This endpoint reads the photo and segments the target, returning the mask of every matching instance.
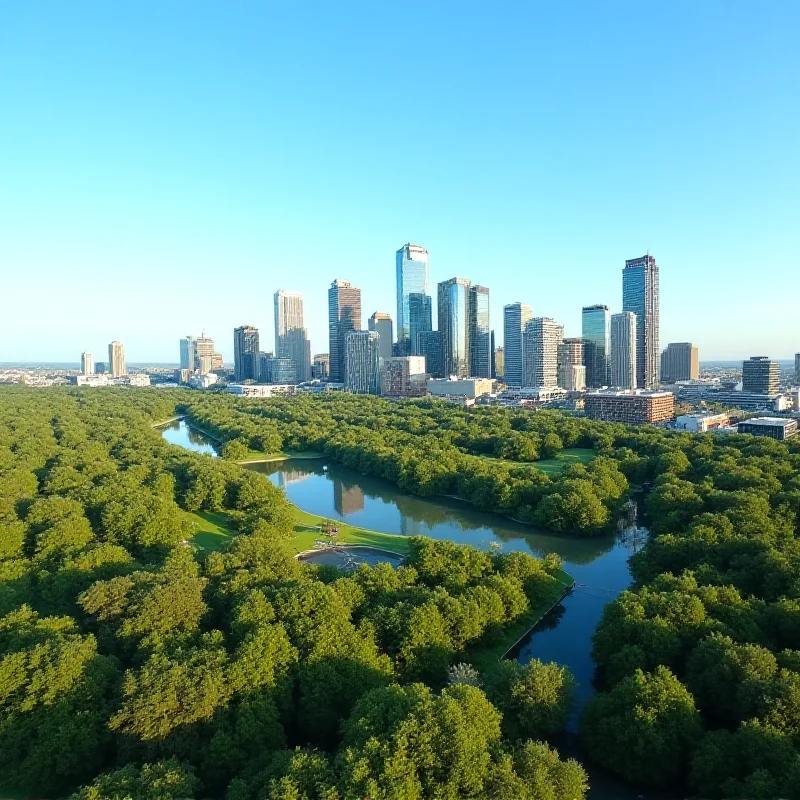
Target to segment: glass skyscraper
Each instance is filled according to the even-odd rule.
[[[376,311],[368,320],[368,330],[377,332],[380,336],[380,346],[379,344],[380,357],[384,360],[392,357],[393,330],[393,323],[391,318],[388,314]]]
[[[610,385],[610,310],[608,306],[602,305],[595,305],[582,308],[582,337],[584,341],[584,364],[586,368],[586,386],[590,388],[598,388]]]
[[[629,311],[636,314],[637,336],[636,361],[637,387],[643,389],[655,388],[659,381],[660,354],[659,345],[659,270],[654,258],[648,254],[639,258],[626,260],[623,272],[623,311]]]
[[[491,332],[489,314],[489,289],[482,286],[474,285],[469,288],[469,332],[470,352],[469,377],[492,378],[492,357]]]
[[[188,335],[180,340],[180,365],[181,369],[187,369],[191,371],[195,370],[196,346],[195,338],[190,335]]]
[[[510,387],[521,387],[523,383],[523,335],[526,325],[532,318],[532,311],[531,306],[517,302],[504,306],[504,368],[504,382]]]
[[[361,291],[348,282],[337,279],[333,281],[328,292],[329,328],[329,376],[331,381],[344,383],[346,379],[345,336],[351,331],[361,329]]]
[[[469,310],[470,280],[455,277],[438,284],[438,323],[441,340],[441,369],[444,376],[469,377],[470,357]]]
[[[308,381],[310,377],[310,345],[304,324],[303,307],[303,298],[301,293],[282,290],[278,290],[274,296],[275,346],[275,358],[290,358],[295,364],[295,381],[300,382]]]
[[[428,295],[428,267],[429,259],[427,250],[421,246],[407,243],[396,252],[397,306],[396,332],[398,345],[398,351],[402,354],[410,354],[412,348],[411,325],[409,303],[409,298],[412,293]]]
[[[432,331],[432,304],[431,297],[426,294],[414,292],[409,295],[409,314],[410,342],[411,354],[419,355],[418,344],[418,334]]]
[[[623,312],[611,316],[611,385],[620,389],[637,389],[636,368],[636,342],[637,316],[631,312]]]
[[[249,380],[258,381],[260,377],[259,350],[259,330],[251,325],[244,325],[234,330],[234,380],[239,381]]]
[[[346,370],[345,379],[346,389],[351,392],[362,394],[380,394],[380,334],[376,331],[368,331],[358,330],[348,332],[345,337]]]

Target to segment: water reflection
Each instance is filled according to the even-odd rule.
[[[163,438],[170,443],[201,454],[208,454],[214,457],[219,456],[217,447],[208,436],[187,425],[184,419],[169,423],[161,428]]]

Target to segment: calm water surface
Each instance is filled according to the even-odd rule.
[[[593,692],[594,663],[591,658],[591,639],[605,606],[632,582],[627,561],[637,545],[631,542],[630,533],[612,537],[586,538],[549,534],[495,515],[476,511],[468,503],[441,498],[425,499],[403,494],[390,482],[364,475],[324,459],[292,459],[281,462],[250,464],[246,468],[266,474],[274,484],[283,488],[290,502],[309,513],[385,533],[446,539],[484,549],[496,541],[504,552],[519,550],[539,556],[552,552],[562,557],[565,570],[575,578],[577,586],[511,653],[523,664],[535,658],[568,666],[578,682],[577,702],[569,730],[575,731],[580,709]],[[164,427],[164,439],[194,451],[217,455],[212,441],[180,420]],[[592,768],[592,800],[626,800],[640,796],[640,792]],[[656,793],[644,792],[646,798],[656,798]],[[635,514],[627,521],[635,526]]]

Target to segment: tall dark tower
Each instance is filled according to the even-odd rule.
[[[637,316],[636,324],[637,350],[636,354],[637,388],[653,389],[659,384],[660,360],[659,337],[659,271],[654,257],[648,254],[639,258],[626,260],[623,272],[623,311],[633,312]]]
[[[259,330],[251,325],[244,325],[234,330],[234,377],[235,381],[254,380],[259,380],[259,365],[258,361],[259,345]]]
[[[354,287],[348,282],[337,279],[332,282],[328,295],[329,323],[329,371],[330,381],[344,383],[346,374],[345,351],[345,337],[347,333],[361,328],[361,294],[360,289]]]

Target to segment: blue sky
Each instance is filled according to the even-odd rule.
[[[800,2],[673,1],[667,2],[290,2],[53,2],[0,0],[0,360],[76,360],[84,348],[101,357],[109,340],[123,340],[129,361],[176,361],[180,336],[206,329],[230,359],[233,327],[248,322],[262,329],[262,348],[273,349],[272,295],[277,288],[303,291],[313,352],[327,352],[326,292],[335,277],[362,288],[364,319],[375,309],[395,314],[394,251],[407,240],[425,245],[430,251],[431,284],[458,275],[491,287],[493,326],[501,333],[503,304],[521,299],[579,336],[581,305],[603,302],[620,311],[623,260],[651,251],[661,267],[661,342],[692,340],[704,359],[765,355],[785,358],[800,349],[795,297],[800,254],[800,46]]]

